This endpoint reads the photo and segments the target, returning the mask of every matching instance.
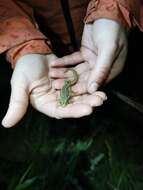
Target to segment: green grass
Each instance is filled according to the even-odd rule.
[[[6,190],[85,190],[142,190],[143,186],[142,167],[141,163],[143,156],[140,151],[142,149],[137,146],[139,145],[134,146],[130,145],[130,137],[128,137],[128,129],[123,126],[121,128],[121,123],[117,121],[117,117],[113,122],[112,117],[110,121],[109,115],[104,115],[104,121],[99,112],[96,117],[93,114],[91,117],[78,120],[59,120],[49,119],[41,114],[31,110],[19,126],[7,133],[13,133],[11,137],[9,134],[8,138],[15,146],[12,150],[12,155],[11,160],[8,154],[7,158],[1,160],[0,175],[4,177],[0,181],[5,184]],[[14,160],[19,153],[21,156],[19,162]],[[13,139],[14,133],[15,135],[15,139]],[[22,138],[21,141],[18,139]]]

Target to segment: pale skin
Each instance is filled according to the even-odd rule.
[[[82,37],[82,43],[80,51],[56,60],[52,64],[53,67],[55,67],[54,77],[60,77],[64,77],[64,72],[63,74],[61,68],[61,72],[58,67],[65,67],[71,65],[80,65],[80,63],[82,68],[83,63],[88,64],[90,72],[87,82],[87,92],[91,93],[95,92],[101,85],[107,83],[117,76],[123,69],[127,53],[127,40],[126,33],[123,27],[117,22],[112,20],[106,19],[97,19],[94,23],[90,24],[85,24],[85,25]],[[55,82],[55,87],[58,88],[62,84],[59,84],[61,80]]]
[[[104,82],[108,82],[118,75],[122,71],[127,53],[127,42],[125,32],[122,26],[118,22],[105,19],[100,19],[91,24],[87,24],[84,29],[81,50],[69,56],[58,59],[53,55],[42,55],[34,54],[22,56],[16,63],[16,66],[12,75],[11,84],[12,89],[9,107],[7,112],[2,122],[3,126],[8,127],[14,126],[24,115],[27,109],[29,100],[34,108],[50,117],[59,118],[77,118],[92,114],[92,112],[94,107],[102,105],[107,98],[105,93],[97,91],[98,87]],[[65,75],[65,67],[73,64],[73,68],[77,71],[79,78],[78,82],[72,88],[72,90],[81,95],[79,96],[73,97],[72,102],[65,107],[64,108],[57,106],[58,95],[59,93],[58,89],[62,87],[64,79],[70,77],[69,75]]]
[[[55,90],[53,85],[54,81],[49,78],[49,70],[52,72],[51,62],[58,58],[52,54],[50,55],[28,54],[30,55],[25,55],[18,59],[17,63],[12,76],[11,83],[11,95],[8,110],[2,122],[3,126],[8,128],[13,126],[21,120],[25,113],[26,113],[29,101],[34,108],[39,111],[50,117],[59,119],[66,118],[77,118],[89,115],[92,113],[94,107],[102,105],[104,100],[106,99],[106,95],[102,92],[97,92],[92,95],[85,94],[74,99],[73,97],[72,103],[68,104],[65,108],[58,106],[58,97],[59,91]],[[86,102],[88,98],[88,103]]]

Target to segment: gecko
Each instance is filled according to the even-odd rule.
[[[73,74],[73,80],[65,80],[63,85],[60,91],[60,97],[58,101],[59,105],[63,107],[64,107],[69,104],[69,101],[71,97],[74,93],[71,91],[71,87],[78,81],[78,76],[77,72],[73,69],[72,68],[68,68],[65,72],[71,71]]]

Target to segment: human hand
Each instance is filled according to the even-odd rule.
[[[78,76],[78,80],[75,85],[74,84],[71,88],[71,91],[73,95],[72,100],[82,101],[84,103],[88,104],[93,107],[101,106],[103,102],[104,101],[108,98],[107,97],[105,93],[100,91],[97,91],[92,94],[88,94],[87,91],[87,81],[89,77],[90,72],[90,68],[88,63],[86,62],[79,64],[71,69],[74,69]],[[69,80],[73,81],[74,76],[73,73],[70,68],[68,71],[67,68],[58,68],[54,67],[56,68],[52,68],[49,73],[49,76],[54,79],[53,84],[53,85],[55,89],[60,90],[63,86],[65,84],[65,80]]]
[[[39,111],[51,117],[58,118],[66,118],[70,117],[76,118],[88,115],[92,112],[92,108],[95,104],[96,101],[98,101],[98,104],[102,104],[104,99],[104,94],[102,93],[87,96],[87,95],[80,96],[75,99],[73,97],[72,103],[68,105],[64,108],[58,106],[57,101],[58,95],[58,91],[53,90],[52,82],[49,78],[49,72],[50,64],[53,60],[58,59],[53,55],[46,55],[30,54],[22,57],[17,61],[16,66],[13,73],[11,81],[11,95],[9,107],[5,117],[2,122],[3,126],[7,127],[11,127],[15,125],[22,118],[26,112],[28,105],[29,100],[33,107]],[[87,98],[89,99],[89,103],[84,103],[87,102]]]
[[[87,83],[87,90],[90,94],[91,93],[95,92],[101,84],[106,83],[113,79],[115,77],[122,71],[127,53],[127,41],[125,32],[123,28],[120,24],[115,21],[107,19],[98,19],[92,24],[86,24],[84,28],[82,39],[82,43],[80,52],[77,52],[59,59],[55,60],[55,62],[53,62],[52,66],[57,67],[63,66],[63,67],[83,62],[87,62],[89,63],[90,71],[89,77]]]

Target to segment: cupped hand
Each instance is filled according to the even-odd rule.
[[[73,98],[70,104],[63,108],[58,105],[58,100],[59,92],[54,89],[53,81],[49,77],[49,73],[50,63],[57,59],[55,55],[48,55],[28,54],[30,55],[25,55],[18,59],[17,63],[12,76],[11,83],[11,95],[8,110],[1,124],[5,127],[12,127],[21,120],[25,113],[26,113],[29,101],[35,109],[51,117],[59,119],[64,118],[76,118],[88,115],[92,113],[92,109],[97,101],[100,106],[104,102],[104,98],[102,93],[90,95],[84,95]],[[87,101],[88,98],[88,103]]]
[[[127,53],[127,40],[126,33],[123,27],[117,22],[112,20],[106,19],[98,19],[92,24],[85,24],[85,25],[82,38],[81,50],[80,51],[64,57],[53,61],[52,66],[55,67],[65,67],[71,65],[80,64],[84,62],[88,62],[90,69],[90,73],[88,77],[87,86],[87,90],[90,94],[91,93],[95,92],[101,84],[106,83],[113,79],[114,78],[122,71],[125,61]]]

